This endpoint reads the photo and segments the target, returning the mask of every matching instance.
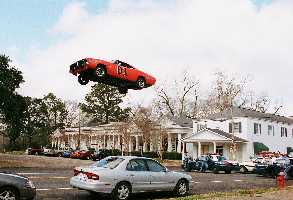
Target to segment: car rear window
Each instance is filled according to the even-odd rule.
[[[120,165],[124,160],[123,158],[115,157],[108,157],[106,158],[101,160],[93,164],[93,166],[98,167],[108,168],[113,169]]]

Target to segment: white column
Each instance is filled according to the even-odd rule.
[[[113,135],[113,143],[112,148],[115,149],[116,148],[115,143],[115,135]]]
[[[103,140],[103,148],[106,149],[106,135],[104,135],[103,138],[104,142]]]
[[[130,135],[129,146],[129,152],[132,152],[132,146],[133,148],[132,141],[132,137]]]
[[[172,140],[171,135],[172,134],[168,133],[168,147],[167,151],[170,152],[172,152]]]
[[[147,150],[147,144],[148,143],[144,142],[143,147],[143,152],[146,152]]]
[[[116,148],[121,150],[121,146],[120,143],[121,145],[120,139],[120,135],[117,135],[117,143]]]
[[[136,146],[135,151],[139,151],[139,138],[138,137],[140,136],[136,135],[135,138],[136,142]]]
[[[198,142],[198,157],[202,156],[201,155],[201,142]]]
[[[182,140],[182,135],[180,134],[178,134],[178,139],[177,152],[180,153],[181,153],[181,149],[182,147],[181,144],[182,146],[181,138]]]
[[[216,142],[213,142],[213,148],[215,154],[216,152]]]
[[[153,152],[154,151],[153,144],[154,143],[150,142],[150,152]]]

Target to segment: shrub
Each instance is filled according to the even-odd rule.
[[[141,152],[139,151],[135,151],[128,153],[132,156],[136,156],[140,157],[141,156]]]
[[[254,144],[254,153],[257,154],[263,151],[269,151],[269,149],[265,144],[257,142],[252,143]]]
[[[177,152],[163,152],[163,159],[174,160],[181,160],[182,158],[182,154]]]
[[[157,152],[143,152],[143,157],[152,158],[158,158],[159,156]]]

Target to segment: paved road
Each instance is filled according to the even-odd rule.
[[[7,170],[9,170],[26,176],[30,178],[35,184],[37,188],[37,199],[44,200],[51,200],[55,199],[60,200],[80,200],[103,199],[110,199],[106,196],[94,196],[85,191],[81,191],[76,189],[71,188],[69,184],[69,179],[72,175],[72,169],[55,169],[33,168],[17,168],[13,169],[11,168]],[[275,180],[268,178],[259,177],[253,174],[245,174],[236,173],[228,175],[226,174],[200,173],[196,172],[192,172],[188,173],[193,177],[193,188],[192,193],[196,194],[214,192],[237,190],[238,189],[243,189],[266,188],[275,186]],[[133,199],[141,200],[154,199],[159,199],[172,197],[172,195],[165,193],[158,193],[154,194],[145,194],[135,195]],[[289,184],[293,185],[293,181],[289,181]]]

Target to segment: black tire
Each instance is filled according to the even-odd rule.
[[[188,195],[189,190],[189,186],[188,181],[184,180],[185,179],[180,179],[176,185],[176,186],[174,190],[175,195],[179,197],[182,197]]]
[[[231,170],[225,170],[225,174],[231,174]]]
[[[219,172],[216,167],[214,169],[213,167],[213,172],[214,174],[218,174]]]
[[[128,183],[124,182],[120,182],[122,183],[118,183],[112,193],[113,199],[116,200],[128,200],[130,198],[131,194],[131,187]]]
[[[240,172],[244,174],[248,173],[248,170],[245,166],[241,166],[240,168]]]
[[[124,87],[118,87],[118,90],[120,94],[127,94],[128,92],[128,88]]]
[[[57,156],[58,157],[63,157],[62,153],[58,153]]]
[[[87,77],[83,75],[79,75],[78,78],[78,82],[82,85],[84,85],[88,84],[89,80]]]
[[[137,84],[138,89],[142,89],[146,87],[146,83],[144,78],[143,77],[139,77],[136,84]]]
[[[13,199],[14,197],[14,200],[19,200],[19,198],[20,200],[19,193],[15,188],[9,187],[2,187],[4,188],[0,188],[0,199],[4,199],[4,196],[5,198],[8,194],[10,198]]]
[[[97,65],[95,72],[95,75],[100,78],[105,78],[107,76],[107,72],[105,67],[102,65]]]

